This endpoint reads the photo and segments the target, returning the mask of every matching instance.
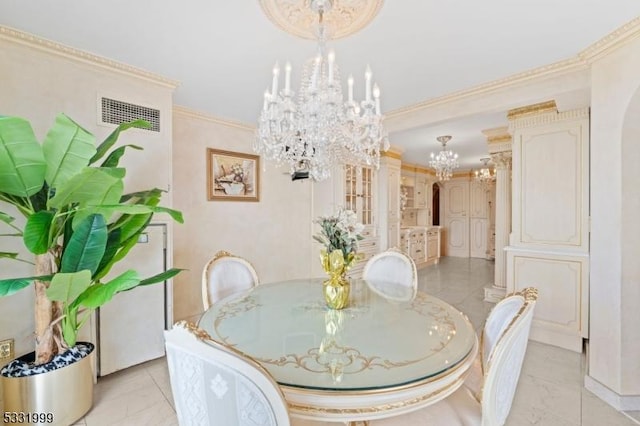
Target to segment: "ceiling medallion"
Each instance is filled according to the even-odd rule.
[[[383,0],[325,0],[325,9],[324,22],[332,40],[339,39],[355,33],[365,27],[375,18],[383,4]],[[314,4],[319,0],[259,0],[260,4],[268,18],[277,26],[288,33],[306,39],[317,39],[317,14],[314,10]]]

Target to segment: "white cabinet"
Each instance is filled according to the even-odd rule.
[[[430,228],[417,226],[416,227],[402,228],[400,240],[400,249],[412,258],[418,267],[424,266],[430,264],[438,263],[440,256],[440,231],[439,227],[434,227]]]
[[[510,124],[513,131],[513,191],[511,244],[507,248],[507,292],[516,291],[531,284],[539,289],[539,297],[534,316],[531,334],[531,339],[581,352],[584,338],[588,337],[589,285],[589,109],[584,109],[545,114],[516,120]]]
[[[429,264],[438,263],[440,256],[440,236],[441,232],[439,227],[435,227],[427,229],[427,261]]]
[[[414,192],[414,204],[415,208],[420,209],[427,209],[427,176],[420,174],[416,174]]]
[[[345,208],[353,211],[357,214],[358,221],[364,225],[363,238],[359,243],[359,251],[361,258],[349,272],[350,277],[359,278],[366,261],[379,251],[379,240],[377,236],[375,219],[376,185],[376,174],[372,168],[351,166],[349,165],[344,167],[344,179],[343,204]]]

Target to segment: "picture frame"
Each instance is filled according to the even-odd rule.
[[[207,199],[210,201],[243,201],[258,202],[260,190],[260,157],[256,155],[210,148],[207,148]]]

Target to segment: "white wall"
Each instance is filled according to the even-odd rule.
[[[128,151],[122,164],[128,168],[125,192],[154,187],[168,189],[171,178],[171,116],[173,84],[127,67],[104,60],[97,62],[89,55],[71,50],[62,52],[52,44],[29,36],[17,37],[3,33],[0,38],[0,115],[21,116],[31,121],[37,137],[41,141],[58,113],[63,112],[94,134],[99,143],[113,130],[113,126],[98,125],[97,112],[97,98],[99,94],[159,109],[161,113],[160,132],[156,133],[134,129],[123,134],[119,143],[131,143],[143,146],[145,151]],[[33,313],[33,291],[28,288],[10,297],[0,298],[0,339],[15,338],[17,356],[32,351],[34,326]],[[0,278],[27,276],[32,275],[32,268],[26,264],[0,259]],[[12,244],[2,236],[0,243],[0,251],[14,251],[23,245],[18,241]],[[163,205],[169,206],[171,202],[170,193],[163,197]],[[12,214],[6,204],[0,204],[0,210]],[[5,228],[0,226],[0,233],[5,232]]]
[[[175,266],[188,269],[176,277],[174,287],[175,318],[180,320],[202,313],[201,276],[203,267],[217,251],[224,250],[245,258],[253,264],[262,283],[308,276],[311,270],[311,183],[307,180],[292,182],[288,174],[261,157],[260,202],[224,201],[208,201],[206,191],[206,148],[213,148],[237,152],[252,153],[254,131],[249,127],[221,121],[177,107],[174,111],[174,148],[173,169],[174,206],[185,214],[185,224],[175,226]]]
[[[618,407],[630,402],[635,410],[640,409],[640,314],[637,304],[640,299],[640,277],[639,262],[640,250],[638,221],[640,217],[639,197],[640,173],[638,167],[640,131],[637,124],[640,120],[640,39],[636,38],[622,47],[594,62],[592,69],[591,173],[591,267],[590,346],[588,387]]]

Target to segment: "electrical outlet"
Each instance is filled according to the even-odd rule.
[[[8,339],[0,341],[0,365],[3,365],[5,361],[13,360],[14,356],[14,339]]]

